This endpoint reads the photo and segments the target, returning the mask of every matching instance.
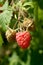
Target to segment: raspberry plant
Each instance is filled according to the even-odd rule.
[[[43,1],[41,0],[0,0],[0,65],[39,65],[37,64],[42,65],[43,65],[43,4],[42,6]],[[26,34],[25,32],[26,30]],[[25,37],[26,35],[26,39]]]

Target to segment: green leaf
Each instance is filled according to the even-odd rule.
[[[5,10],[4,12],[0,14],[0,25],[1,25],[3,30],[5,31],[6,29],[6,25],[9,25],[12,15],[12,11]]]
[[[38,16],[39,20],[43,20],[43,9],[42,11],[39,7],[38,10]]]
[[[6,26],[4,21],[1,15],[0,16],[0,24],[2,28],[3,31],[6,31]]]
[[[5,10],[7,11],[4,11],[1,15],[3,19],[3,21],[7,24],[9,24],[12,16],[12,11],[11,11]]]
[[[22,61],[20,59],[16,52],[15,51],[9,59],[10,63],[9,61],[9,65],[24,65],[26,64]]]
[[[34,7],[32,2],[26,2],[26,4],[25,2],[23,6],[31,6],[33,8]]]
[[[6,0],[5,4],[3,6],[3,10],[9,9],[8,8],[8,0]]]
[[[6,0],[6,1],[3,6],[4,7],[0,7],[0,10],[4,11],[0,14],[0,25],[2,26],[2,30],[5,31],[6,31],[7,27],[6,29],[6,25],[9,25],[12,15],[12,11],[13,13],[11,6],[8,6],[8,0]]]
[[[0,10],[7,10],[8,8],[8,0],[6,0],[6,1],[3,6],[4,7],[0,7]]]
[[[3,2],[3,0],[0,0],[0,4],[4,3]]]
[[[1,34],[0,35],[0,46],[2,46],[3,42],[3,40]]]
[[[13,53],[12,57],[10,59],[9,57],[10,64],[8,65],[12,65],[18,62],[19,60],[19,58],[16,53],[17,52]]]

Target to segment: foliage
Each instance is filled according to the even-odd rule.
[[[39,65],[37,64],[42,65],[43,65],[43,7],[42,3],[43,5],[43,0],[0,0],[0,65]],[[20,48],[17,44],[16,40],[13,42],[8,42],[7,38],[6,40],[6,35],[5,35],[7,30],[11,28],[13,30],[17,30],[18,32],[18,29],[22,30],[20,29],[24,27],[21,27],[25,24],[22,25],[23,21],[24,23],[24,18],[25,20],[30,19],[32,19],[34,21],[34,25],[33,23],[35,29],[32,31],[31,26],[28,31],[31,33],[32,39],[30,45],[30,47],[26,49],[24,49],[24,50]]]

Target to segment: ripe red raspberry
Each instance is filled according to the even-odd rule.
[[[16,40],[19,46],[24,49],[28,47],[29,45],[30,47],[30,44],[31,36],[29,32],[25,31],[24,32],[20,32],[16,33]]]

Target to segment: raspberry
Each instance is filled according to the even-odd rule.
[[[7,30],[5,36],[6,34],[6,40],[7,38],[8,42],[14,42],[16,37],[16,31],[15,31],[11,29],[9,30]]]
[[[25,31],[24,32],[20,32],[16,33],[16,40],[19,46],[23,49],[28,48],[29,45],[30,47],[30,44],[31,36],[29,32]]]

